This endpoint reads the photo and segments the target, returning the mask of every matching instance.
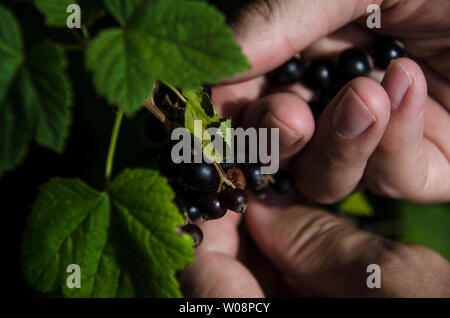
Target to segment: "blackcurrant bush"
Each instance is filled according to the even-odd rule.
[[[373,52],[373,56],[375,65],[381,69],[386,69],[391,61],[404,56],[404,48],[402,44],[397,40],[392,38],[387,38],[383,37],[376,40]]]
[[[237,213],[244,213],[247,207],[248,196],[246,192],[245,191],[241,189],[236,188],[234,189],[229,189],[220,193],[220,199],[221,205],[225,208],[233,211]]]
[[[194,247],[195,247],[199,246],[203,239],[203,235],[202,231],[197,225],[189,223],[184,225],[179,228],[181,233],[184,233],[188,234],[193,237],[194,241]]]
[[[323,59],[318,59],[312,61],[310,65],[307,67],[303,78],[303,82],[309,87],[314,90],[323,90],[328,88],[331,86],[334,74],[334,65],[330,61]]]
[[[201,217],[201,213],[199,209],[195,206],[193,205],[189,205],[191,206],[188,206],[186,211],[188,216],[191,221],[194,221],[200,218]]]
[[[215,191],[209,191],[201,195],[199,201],[198,206],[202,215],[205,220],[214,219],[218,219],[222,217],[226,214],[227,209],[220,205],[219,194]]]
[[[219,184],[219,177],[216,170],[212,164],[204,163],[194,163],[192,164],[184,164],[182,171],[182,178],[184,183],[191,189],[197,191],[206,191],[216,189],[216,191]]]
[[[292,192],[295,190],[295,182],[293,177],[289,172],[285,171],[280,171],[274,176],[275,182],[271,184],[274,189],[279,193],[284,194]]]
[[[337,75],[341,81],[346,82],[350,81],[354,78],[362,76],[368,76],[371,70],[371,66],[370,64],[369,57],[365,51],[356,48],[352,48],[344,51],[339,55],[336,65],[336,69]]]
[[[281,85],[289,85],[294,83],[298,81],[302,78],[304,71],[305,67],[302,61],[296,58],[292,58],[276,69],[270,73],[270,77],[274,83]]]
[[[168,136],[165,131],[164,128],[163,124],[154,116],[150,114],[146,117],[145,123],[144,132],[146,136],[151,142],[156,143],[162,143],[168,140]]]

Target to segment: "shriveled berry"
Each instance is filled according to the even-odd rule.
[[[232,168],[228,170],[227,169],[226,175],[227,179],[231,181],[238,189],[245,190],[246,186],[246,179],[244,174],[241,169],[237,168]]]

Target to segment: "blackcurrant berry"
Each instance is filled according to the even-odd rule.
[[[202,194],[199,200],[198,206],[202,215],[205,220],[214,219],[218,219],[222,217],[226,214],[227,209],[221,206],[218,193],[215,191],[209,191]]]
[[[378,38],[375,43],[373,55],[375,65],[381,69],[386,69],[391,61],[404,56],[404,49],[402,44],[398,40],[390,38]]]
[[[244,213],[247,207],[248,196],[246,192],[243,190],[236,188],[235,189],[231,189],[224,191],[220,193],[220,199],[221,205],[225,208],[233,211],[237,213]]]
[[[205,84],[203,85],[202,86],[203,92],[204,92],[211,98],[212,91],[211,86]]]
[[[334,65],[330,61],[323,59],[319,59],[311,62],[311,63],[306,70],[303,78],[303,82],[309,87],[314,90],[323,90],[328,88],[331,86],[334,73]]]
[[[272,184],[272,187],[279,193],[284,194],[292,192],[295,190],[295,182],[293,177],[289,172],[285,171],[279,171],[274,177],[275,181],[276,182]]]
[[[270,73],[270,77],[274,83],[281,85],[289,85],[294,83],[300,80],[303,75],[305,67],[302,61],[296,58],[292,58],[276,69]]]
[[[367,53],[362,50],[356,48],[352,48],[344,51],[339,55],[336,66],[337,75],[341,81],[346,82],[350,81],[354,78],[362,76],[368,76],[371,70],[370,62]]]
[[[190,220],[193,221],[194,221],[200,218],[201,217],[201,213],[199,209],[195,206],[193,205],[191,205],[187,207],[187,214]]]
[[[202,231],[197,225],[193,224],[189,223],[191,224],[186,224],[182,226],[179,228],[181,233],[185,233],[188,234],[193,237],[194,241],[194,247],[195,247],[199,246],[203,239],[203,235]]]
[[[210,190],[217,189],[219,182],[219,178],[216,170],[212,164],[202,163],[195,163],[191,164],[183,164],[182,174],[183,182],[191,189],[197,191],[205,191]]]
[[[248,187],[253,190],[257,189],[261,185],[261,181],[262,177],[260,166],[257,164],[244,164],[239,166],[243,173],[244,173],[246,181]]]
[[[148,115],[145,121],[144,133],[148,139],[149,140],[154,143],[162,143],[168,140],[168,136],[165,131],[164,128],[163,124],[154,116],[150,114],[151,115]]]

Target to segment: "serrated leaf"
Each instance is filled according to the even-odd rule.
[[[55,178],[41,187],[32,212],[28,219],[27,226],[23,240],[24,276],[30,286],[41,292],[52,292],[58,287],[63,287],[66,295],[77,293],[81,296],[88,297],[92,292],[99,262],[102,255],[102,251],[107,241],[109,224],[109,200],[107,196],[92,189],[79,180]],[[77,264],[81,267],[82,277],[80,289],[68,289],[65,285],[67,276],[66,269],[69,264]]]
[[[104,3],[110,13],[121,25],[125,24],[126,20],[142,0],[103,0]]]
[[[150,57],[143,44],[139,34],[132,32],[125,32],[121,29],[113,28],[101,32],[91,44],[87,50],[86,55],[86,64],[87,68],[93,71],[93,78],[97,91],[106,96],[109,102],[124,109],[127,114],[131,114],[141,107],[143,100],[149,96],[153,86],[154,80],[148,72],[146,65],[150,65]]]
[[[43,42],[37,45],[26,54],[22,52],[22,37],[17,21],[8,10],[0,6],[0,68],[0,175],[20,163],[27,152],[29,143],[34,140],[42,146],[55,151],[61,151],[68,133],[70,118],[70,86],[67,77],[64,72],[65,63],[63,54],[59,47],[49,41]]]
[[[343,212],[347,214],[358,216],[373,216],[374,210],[372,206],[365,196],[363,191],[359,191],[354,193],[342,201],[338,205],[339,211]]]
[[[50,26],[57,27],[66,27],[66,23],[67,17],[71,14],[66,12],[68,6],[77,2],[74,0],[34,0],[34,3],[38,10],[45,15],[45,23]]]
[[[191,1],[167,0],[156,0],[154,1],[143,1],[135,7],[138,2],[118,1],[106,2],[109,9],[122,24],[123,28],[104,31],[97,36],[91,44],[86,54],[87,68],[93,72],[95,87],[100,94],[105,95],[109,102],[125,110],[127,114],[131,114],[141,107],[144,99],[148,97],[156,79],[165,80],[171,84],[185,88],[199,87],[203,83],[212,83],[223,77],[228,77],[249,68],[249,64],[233,40],[232,32],[225,24],[223,15],[206,3]]]
[[[20,28],[18,22],[8,9],[1,5],[0,6],[0,103],[2,102],[9,87],[22,61],[22,38]]]
[[[158,175],[156,171],[140,169],[123,171],[112,183],[108,193],[97,192],[79,180],[56,178],[42,186],[28,221],[24,236],[23,253],[23,269],[26,280],[35,290],[46,292],[61,290],[66,297],[176,297],[181,295],[175,277],[175,271],[181,269],[193,259],[192,237],[177,234],[177,226],[183,223],[183,219],[172,201],[174,195],[166,180]],[[79,264],[81,269],[81,288],[69,289],[66,285],[67,274],[66,269],[69,264]]]
[[[127,28],[132,29],[144,30],[146,35],[143,39],[151,56],[153,63],[149,70],[153,77],[166,81],[175,86],[186,88],[193,88],[198,87],[204,83],[216,83],[220,78],[233,76],[237,73],[249,69],[250,65],[241,52],[240,48],[234,43],[232,31],[226,26],[224,15],[207,3],[196,1],[172,0],[160,0],[158,1],[143,1],[127,22]]]

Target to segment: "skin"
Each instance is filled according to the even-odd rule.
[[[450,297],[450,264],[435,252],[422,246],[393,242],[359,230],[313,205],[308,206],[303,203],[331,203],[340,200],[362,186],[380,195],[416,202],[444,202],[450,200],[450,58],[450,3],[445,0],[398,0],[388,1],[344,0],[338,1],[268,0],[255,2],[241,12],[232,24],[236,39],[252,65],[252,70],[225,81],[213,89],[213,100],[224,116],[232,116],[234,123],[244,127],[280,128],[280,156],[282,163],[294,173],[300,193],[294,197],[279,197],[271,192],[264,202],[251,196],[245,217],[230,212],[221,220],[201,224],[205,239],[196,252],[196,260],[179,276],[184,295],[199,297],[325,296],[330,297]],[[278,66],[299,52],[306,58],[333,57],[348,46],[371,47],[375,33],[365,27],[366,8],[369,3],[378,3],[381,7],[382,28],[377,33],[403,38],[409,58],[401,58],[390,64],[385,73],[378,70],[372,74],[374,79],[358,78],[351,81],[338,93],[315,124],[307,102],[312,93],[300,84],[285,88],[268,88],[263,75]],[[381,268],[381,289],[366,288],[367,264],[378,264]]]

